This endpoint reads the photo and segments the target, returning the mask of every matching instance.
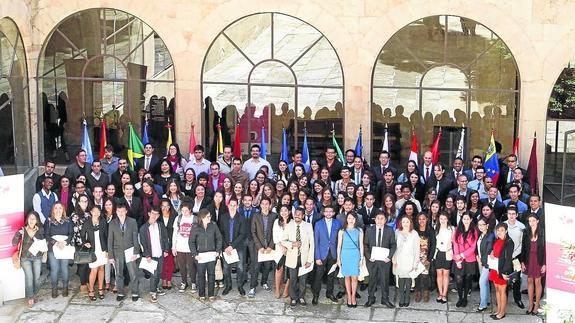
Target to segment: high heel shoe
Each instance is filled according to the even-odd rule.
[[[102,300],[105,298],[104,290],[103,289],[99,289],[98,293],[98,297],[101,301]]]
[[[88,292],[88,296],[91,301],[95,301],[97,299],[95,295],[93,290],[92,290]]]

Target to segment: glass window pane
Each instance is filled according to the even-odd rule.
[[[237,22],[225,30],[224,32],[244,53],[255,64],[263,60],[272,58],[271,55],[271,14],[267,13],[262,14],[257,14],[246,17]]]
[[[573,68],[574,64],[569,63],[563,70],[556,82],[553,88],[548,105],[548,118],[559,119],[575,119],[575,69]]]
[[[0,35],[0,59],[2,63],[0,65],[1,69],[0,71],[0,75],[7,78],[10,74],[10,69],[14,52],[14,43],[10,42],[8,38],[1,34]]]
[[[248,100],[247,90],[247,86],[243,85],[232,85],[210,84],[204,84],[203,89],[203,97],[211,97],[211,102],[215,110],[220,111],[227,106],[232,105],[242,108],[247,104]]]
[[[426,70],[426,65],[414,58],[397,39],[393,38],[384,48],[379,55],[375,68],[373,79],[373,86],[387,86],[410,87],[419,86],[421,78]]]
[[[343,76],[338,58],[333,48],[326,38],[324,37],[307,52],[293,67],[295,73],[298,80],[298,84],[303,85],[315,85],[338,86],[343,85]]]
[[[509,50],[502,41],[498,40],[491,45],[469,68],[471,79],[471,84],[473,88],[504,89],[515,89],[517,85],[517,72],[514,60]]]
[[[414,22],[398,31],[393,37],[397,39],[410,55],[413,59],[418,60],[427,66],[444,63],[444,40],[446,27],[445,26],[445,16],[430,16]]]
[[[493,42],[497,42],[498,38],[484,26],[470,19],[461,17],[448,16],[448,30],[446,54],[447,61],[452,63],[461,68],[465,68],[491,46]]]
[[[274,61],[267,61],[257,66],[252,72],[250,79],[250,83],[279,84],[294,84],[295,82],[294,76],[292,72],[288,67],[281,63]]]
[[[422,87],[445,88],[454,88],[467,89],[467,78],[465,74],[459,69],[448,65],[436,67],[428,71],[425,75],[422,83]]]
[[[290,65],[307,49],[317,40],[322,36],[314,27],[298,19],[288,16],[280,14],[274,14],[274,45],[274,58],[283,61],[287,64]]]
[[[204,64],[203,81],[213,81],[238,82],[247,83],[248,79],[249,73],[253,67],[249,61],[223,36],[220,35],[214,42],[207,54]]]
[[[298,121],[307,120],[330,119],[338,119],[343,117],[343,111],[336,109],[337,102],[341,103],[343,100],[343,89],[321,88],[304,88],[302,87],[298,89]]]

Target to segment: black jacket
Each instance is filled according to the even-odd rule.
[[[439,188],[437,191],[437,199],[441,201],[443,205],[449,193],[455,186],[455,184],[448,178],[444,176],[443,176],[441,180],[439,180]],[[438,181],[435,176],[430,176],[429,180],[426,183],[425,188],[425,192],[429,191],[430,188],[435,188],[437,187],[437,183]]]
[[[126,205],[128,213],[127,214],[128,217],[135,219],[137,223],[139,228],[143,225],[144,221],[143,206],[142,200],[138,197],[132,195],[131,204],[128,203],[125,197],[120,198],[120,203],[122,203]]]
[[[362,216],[361,217],[365,226],[375,225],[375,214],[376,216],[378,210],[377,209],[374,204],[371,209],[371,213],[370,211],[368,215],[367,207],[365,206],[361,208],[357,211],[358,216]]]
[[[428,249],[426,257],[428,261],[432,260],[435,254],[436,246],[436,236],[435,232],[431,226],[429,224],[426,228],[425,231],[419,231],[419,225],[416,224],[416,226],[415,230],[422,239],[424,237],[428,239]]]
[[[538,235],[536,243],[537,243],[537,262],[539,266],[544,266],[546,261],[545,244],[545,238],[544,229],[540,224],[539,226],[537,234]],[[519,258],[522,264],[528,267],[529,262],[534,259],[530,259],[530,247],[531,239],[529,235],[530,228],[528,227],[523,235],[522,248],[522,252]]]
[[[498,261],[498,273],[501,278],[503,274],[508,275],[514,272],[513,267],[513,258],[512,256],[514,248],[514,243],[512,239],[508,235]]]
[[[172,244],[172,240],[173,232],[174,228],[173,228],[175,220],[177,219],[177,215],[175,216],[171,216],[169,217],[167,222],[165,222],[163,216],[160,215],[160,216],[157,221],[162,223],[166,228],[168,235],[168,239],[169,247],[171,250]]]
[[[199,253],[206,252],[220,252],[222,249],[222,236],[215,223],[210,222],[206,228],[201,224],[193,226],[189,241],[189,245],[191,252],[192,256],[196,257]]]
[[[151,245],[149,229],[150,225],[148,221],[141,226],[139,233],[139,240],[142,247],[142,257],[152,257],[152,249]],[[166,228],[162,222],[157,222],[159,230],[159,235],[161,248],[162,252],[170,252],[170,249],[168,233]]]
[[[98,226],[94,227],[91,218],[86,219],[86,220],[82,226],[81,233],[82,239],[84,243],[90,243],[89,251],[95,251],[95,231],[98,231],[99,233],[100,244],[102,251],[108,251],[108,224],[104,217],[100,217]]]
[[[54,173],[53,173],[51,177],[53,180],[53,185],[51,190],[53,191],[57,191],[60,187],[60,183],[61,175]],[[44,174],[40,175],[37,177],[35,186],[36,190],[35,191],[37,192],[41,190],[43,181],[46,177],[46,176],[45,172]]]
[[[223,200],[218,211],[216,215],[216,209],[214,203],[210,203],[206,208],[209,212],[211,216],[211,221],[212,223],[216,223],[219,227],[220,226],[220,222],[221,216],[228,213],[228,209]],[[203,201],[202,204],[204,204]]]
[[[231,244],[229,240],[230,234],[230,223],[231,217],[228,213],[224,213],[220,218],[220,231],[222,235],[222,250],[232,245],[232,248],[236,249],[244,245],[248,232],[246,227],[250,224],[242,215],[238,213],[234,216],[233,236]]]
[[[480,245],[478,246],[479,252],[481,256],[481,262],[482,266],[488,268],[488,257],[491,252],[492,252],[495,239],[495,234],[492,232],[488,232],[482,239]]]
[[[390,249],[388,258],[391,260],[396,250],[396,239],[394,231],[388,226],[384,224],[382,235],[382,247]],[[371,253],[372,247],[377,246],[377,227],[374,225],[367,228],[364,239],[364,254],[366,259],[369,260],[371,257]]]

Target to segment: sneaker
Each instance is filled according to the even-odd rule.
[[[207,298],[209,299],[208,300],[211,302],[213,302],[215,300],[215,296],[211,296]]]
[[[191,291],[192,293],[196,293],[197,291],[197,287],[195,283],[192,283],[191,286]]]
[[[153,303],[157,303],[158,299],[157,298],[157,293],[150,293],[150,302]]]
[[[132,295],[132,300],[133,302],[137,302],[139,300],[140,296],[138,295]]]
[[[166,295],[166,293],[164,289],[159,289],[161,288],[157,289],[157,292],[156,292],[158,296],[162,296]]]
[[[182,282],[179,288],[179,292],[184,292],[186,290],[187,286],[187,284],[183,283]]]
[[[247,295],[250,298],[254,298],[255,296],[255,288],[251,288],[253,289],[250,289]]]
[[[68,288],[64,288],[62,291],[62,296],[64,297],[68,297],[69,293],[69,289]]]
[[[271,290],[267,283],[263,283],[265,284],[262,284],[262,288],[266,291],[270,291]]]
[[[457,293],[457,289],[456,288],[452,288],[451,291],[453,293]]]
[[[206,297],[205,299],[205,296],[202,296],[200,297],[199,298],[200,301],[205,301]]]
[[[116,298],[117,301],[119,302],[124,300],[126,296],[121,294],[118,294],[118,296]]]

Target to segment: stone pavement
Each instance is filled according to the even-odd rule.
[[[164,296],[159,296],[159,302],[155,304],[150,303],[147,292],[144,298],[134,303],[129,298],[120,303],[116,302],[114,293],[108,293],[104,300],[90,301],[86,295],[80,295],[79,284],[75,270],[71,270],[70,296],[66,298],[61,297],[51,299],[49,281],[45,282],[40,293],[40,302],[30,309],[26,307],[23,300],[11,301],[0,307],[0,322],[136,322],[140,323],[151,322],[313,322],[410,322],[490,322],[489,311],[485,314],[477,314],[473,312],[478,304],[478,291],[473,291],[466,309],[455,308],[456,294],[450,293],[451,302],[439,305],[433,298],[429,303],[414,303],[413,298],[409,308],[391,309],[379,305],[379,297],[372,309],[361,306],[366,302],[367,292],[360,292],[362,298],[358,300],[358,308],[347,308],[343,300],[343,305],[334,305],[324,297],[326,292],[322,291],[319,306],[311,306],[311,292],[309,287],[307,293],[307,306],[290,307],[286,299],[276,300],[273,296],[273,292],[267,292],[259,288],[254,299],[239,296],[236,290],[225,296],[218,296],[214,302],[200,302],[197,298],[197,294],[192,294],[188,291],[181,293],[173,289]],[[507,317],[501,322],[518,322],[527,323],[543,322],[542,317],[528,316],[511,301],[507,311]],[[525,294],[523,302],[527,304]],[[180,281],[176,276],[174,282]]]

